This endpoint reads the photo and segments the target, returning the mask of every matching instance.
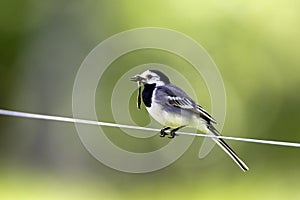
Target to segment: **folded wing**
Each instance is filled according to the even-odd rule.
[[[179,107],[182,109],[186,109],[199,114],[199,115],[205,119],[209,122],[217,123],[216,122],[216,120],[205,110],[193,100],[182,90],[176,86],[172,84],[168,84],[157,88],[162,92],[166,94],[168,103],[173,106]]]

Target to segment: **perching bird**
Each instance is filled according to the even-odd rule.
[[[180,88],[172,84],[167,76],[158,70],[148,70],[139,75],[137,75],[131,78],[131,81],[137,82],[139,86],[138,103],[139,109],[141,101],[140,98],[141,84],[145,85],[142,94],[142,99],[150,115],[157,121],[165,127],[160,132],[160,136],[163,137],[167,135],[166,130],[171,130],[169,138],[173,138],[176,134],[175,132],[186,126],[198,129],[200,132],[217,136],[221,134],[217,131],[211,123],[217,123],[215,119],[191,98]],[[216,138],[212,138],[239,166],[243,171],[247,171],[249,169],[246,164],[242,161],[223,139]]]

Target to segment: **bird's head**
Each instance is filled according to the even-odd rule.
[[[159,86],[169,84],[170,82],[169,78],[164,74],[161,72],[157,70],[148,70],[144,72],[140,75],[137,75],[131,78],[131,81],[133,81],[141,83],[145,85],[148,84],[156,84],[156,86]]]

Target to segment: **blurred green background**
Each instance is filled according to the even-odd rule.
[[[166,1],[153,0],[149,1],[73,1],[1,0],[0,5],[0,108],[65,116],[72,116],[72,89],[76,73],[85,56],[100,42],[112,35],[132,28],[152,26],[174,29],[193,38],[205,48],[216,63],[224,80],[227,96],[227,115],[223,135],[300,142],[299,112],[300,58],[300,2],[295,0],[233,1]],[[197,155],[202,139],[197,138],[189,150],[178,160],[170,166],[159,171],[145,174],[126,174],[106,167],[93,158],[82,145],[73,124],[22,119],[10,117],[0,116],[0,199],[175,199],[299,199],[300,161],[300,149],[294,148],[228,141],[250,167],[250,171],[244,174],[219,148],[215,148],[205,159],[199,160]],[[112,82],[105,82],[109,89],[115,78],[122,75],[121,66],[134,66],[148,62],[161,62],[178,69],[186,64],[183,60],[166,53],[148,50],[129,53],[114,62],[107,72],[107,77],[113,77]],[[202,105],[209,110],[210,99],[202,79],[193,80],[192,71],[184,70],[186,75],[190,77]],[[114,141],[125,145],[132,144],[130,140],[119,140],[114,136]],[[109,98],[100,99],[98,95],[97,101],[110,105]],[[112,121],[110,113],[101,113],[107,121]],[[145,112],[142,112],[144,119],[149,120]],[[148,147],[144,140],[139,140]],[[156,140],[162,144],[166,141]]]

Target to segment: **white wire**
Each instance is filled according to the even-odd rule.
[[[49,120],[53,121],[68,122],[76,123],[93,125],[102,126],[113,127],[131,129],[149,131],[158,132],[161,130],[159,129],[150,128],[128,125],[118,124],[106,122],[95,121],[91,120],[77,119],[66,117],[55,116],[49,115],[38,114],[22,112],[9,110],[0,109],[0,115],[12,116],[17,117],[35,119]],[[300,148],[300,143],[297,143],[280,141],[264,140],[260,139],[244,138],[225,136],[218,136],[202,134],[198,133],[178,132],[176,132],[176,134],[193,136],[202,137],[214,138],[218,138],[226,140],[231,140],[247,142],[264,144],[275,145],[283,146],[296,147]]]

